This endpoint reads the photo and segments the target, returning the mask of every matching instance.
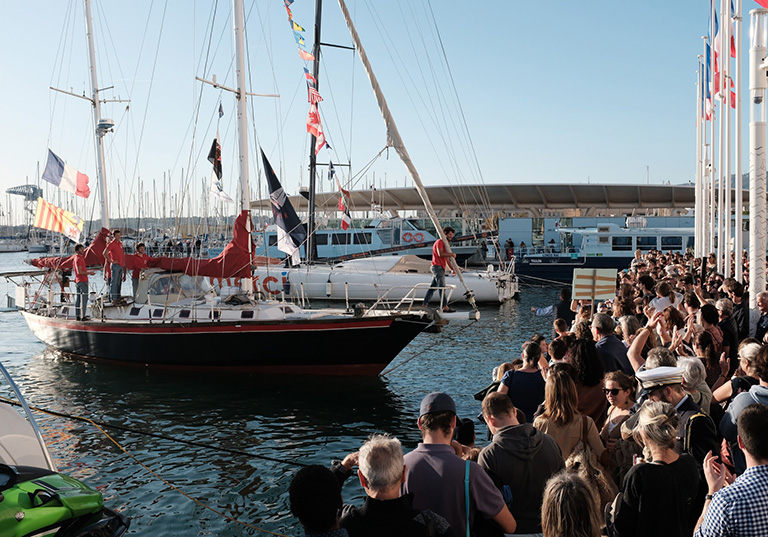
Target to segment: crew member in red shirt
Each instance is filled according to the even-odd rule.
[[[113,302],[120,298],[122,284],[125,279],[125,274],[124,269],[125,263],[123,246],[121,240],[121,233],[119,229],[114,229],[112,233],[113,239],[108,245],[104,251],[104,255],[110,266],[111,271],[110,294],[110,300]]]
[[[77,244],[75,247],[75,253],[73,263],[73,268],[75,277],[76,289],[76,301],[75,308],[77,320],[85,320],[88,300],[89,285],[88,284],[88,274],[84,256],[85,248],[83,244]]]
[[[427,292],[424,298],[424,305],[428,305],[435,290],[439,288],[440,296],[440,309],[444,312],[455,312],[445,302],[445,285],[446,287],[445,273],[449,263],[450,258],[455,258],[456,254],[448,252],[442,239],[438,239],[433,246],[431,271],[433,275],[433,279]],[[451,227],[447,227],[443,230],[447,240],[450,242],[455,234],[455,230]]]

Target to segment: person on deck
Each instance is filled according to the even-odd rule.
[[[139,277],[142,270],[147,267],[147,263],[149,257],[146,253],[146,247],[144,243],[138,243],[136,246],[136,253],[133,257],[132,286],[133,295],[135,298],[139,282]]]
[[[449,259],[457,257],[453,252],[448,252],[442,239],[438,239],[433,246],[431,270],[433,277],[430,287],[424,298],[424,305],[428,305],[436,289],[439,289],[440,295],[440,310],[446,312],[455,312],[445,303],[445,291],[446,281],[445,279],[446,269],[449,265]],[[449,243],[455,234],[455,230],[450,227],[446,227],[443,231]]]
[[[85,248],[83,244],[77,244],[75,247],[75,254],[73,262],[73,268],[75,276],[76,290],[76,301],[75,308],[77,320],[85,320],[88,301],[88,274],[84,256]]]
[[[108,245],[104,252],[104,255],[110,267],[111,276],[110,289],[110,300],[115,301],[120,298],[122,284],[125,279],[124,267],[125,263],[123,246],[121,240],[121,231],[115,228],[112,233],[113,240]]]

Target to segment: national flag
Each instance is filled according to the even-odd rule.
[[[84,221],[79,217],[73,213],[53,205],[45,201],[42,197],[38,197],[38,203],[34,222],[33,226],[39,228],[61,233],[77,243],[82,232]]]
[[[305,41],[302,34],[294,30],[293,35],[294,33],[294,38],[297,44],[300,45],[304,45]]]
[[[224,114],[223,107],[221,103],[220,104],[218,112],[219,118],[222,118]]]
[[[302,32],[306,30],[298,24],[292,20],[291,21],[292,30]]]
[[[334,182],[333,181],[335,177],[335,169],[331,161],[329,159],[328,174],[328,180],[332,182]]]
[[[704,76],[705,78],[703,85],[703,90],[702,94],[703,104],[702,108],[703,118],[708,121],[712,119],[712,101],[710,89],[711,79],[711,51],[710,46],[707,42],[706,47],[706,52]]]
[[[341,218],[341,226],[343,230],[347,230],[350,227],[351,223],[351,217],[348,209],[345,205],[344,211]]]
[[[287,197],[265,154],[262,149],[262,156],[266,178],[269,186],[273,215],[277,228],[277,248],[290,256],[294,265],[300,263],[300,246],[308,237],[305,229]]]
[[[88,198],[90,194],[90,189],[88,185],[89,180],[88,176],[76,170],[67,164],[49,149],[47,163],[42,176],[42,179],[57,186],[63,190],[84,198]]]
[[[299,48],[299,53],[301,58],[306,61],[313,61],[315,60],[315,56],[309,53],[300,47]]]
[[[213,172],[219,181],[222,177],[221,149],[221,148],[216,138],[214,140],[207,158],[213,166]]]
[[[307,79],[308,83],[313,85],[316,86],[316,80],[314,76],[309,72],[307,68],[303,68],[305,73],[305,78]]]
[[[316,104],[323,100],[318,91],[312,86],[308,86],[308,102],[312,104]]]
[[[317,155],[325,143],[325,139],[319,114],[316,104],[311,104],[307,119],[307,130],[310,134],[314,135],[316,139],[315,154]]]

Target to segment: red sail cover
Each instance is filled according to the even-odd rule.
[[[105,258],[103,254],[106,247],[106,239],[110,231],[102,227],[94,241],[85,249],[85,261],[87,266],[103,266],[105,262]],[[55,270],[63,270],[72,269],[73,266],[74,256],[65,256],[61,257],[49,257],[37,258],[30,261],[33,266],[40,268],[47,268]]]
[[[147,268],[158,268],[175,272],[183,272],[192,276],[196,275],[219,278],[246,277],[251,277],[251,257],[255,247],[251,240],[251,250],[249,254],[249,245],[250,235],[245,225],[250,217],[249,211],[242,211],[235,221],[233,239],[217,257],[210,259],[159,257],[151,257],[147,259]],[[127,255],[126,260],[126,269],[134,269],[132,255]]]

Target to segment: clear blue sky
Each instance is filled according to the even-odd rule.
[[[431,5],[407,0],[381,2],[348,0],[360,33],[411,156],[427,185],[479,182],[469,147],[473,147],[485,183],[588,182],[645,183],[647,165],[652,183],[693,181],[695,170],[696,61],[706,32],[708,3],[704,0],[648,0],[644,2],[571,1],[474,3],[432,0]],[[132,98],[129,112],[122,103],[105,105],[105,114],[117,121],[117,132],[109,136],[108,168],[114,216],[132,212],[126,199],[143,181],[144,203],[160,203],[165,172],[172,192],[191,191],[198,200],[211,170],[205,158],[216,129],[216,109],[221,98],[225,112],[221,125],[226,190],[235,195],[234,98],[196,83],[193,77],[217,74],[219,81],[233,86],[229,1],[220,1],[213,33],[206,33],[213,2],[94,2],[101,86],[116,86],[102,96]],[[4,84],[0,85],[3,127],[1,189],[35,180],[37,163],[42,167],[49,146],[74,167],[96,179],[90,110],[85,101],[52,93],[48,86],[89,91],[81,1],[42,0],[33,3],[13,1],[4,6],[6,25],[0,36]],[[302,67],[281,0],[247,2],[251,92],[280,93],[280,99],[256,98],[252,123],[288,193],[307,183],[308,141],[304,128],[307,109]],[[351,159],[357,172],[385,145],[384,128],[358,60],[345,51],[326,48],[320,83],[325,128],[332,142],[334,163]],[[372,182],[404,186],[406,173],[393,151],[353,186],[359,188]],[[323,41],[350,44],[336,1],[327,1],[324,8]],[[307,45],[311,47],[314,0],[296,0],[292,7],[295,21],[306,28]],[[464,133],[453,88],[433,26],[437,25],[469,133]],[[85,218],[93,217],[91,203],[74,206]],[[208,49],[211,68],[204,70],[201,58]],[[182,169],[194,172],[182,185]],[[759,6],[744,0],[744,12]],[[259,186],[254,172],[251,186]],[[319,160],[329,160],[323,149]]]

